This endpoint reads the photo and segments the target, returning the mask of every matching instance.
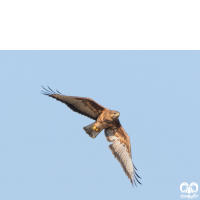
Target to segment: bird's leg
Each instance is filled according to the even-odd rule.
[[[94,131],[98,131],[99,129],[94,125],[92,128]]]

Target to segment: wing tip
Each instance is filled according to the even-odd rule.
[[[141,185],[143,184],[137,179],[139,178],[142,179],[137,173],[135,170],[133,175],[131,179],[131,182],[133,186],[135,185],[137,187],[137,184],[136,183],[139,183]],[[139,177],[137,178],[137,177]],[[135,166],[134,166],[135,167]],[[133,184],[134,183],[134,184]]]
[[[46,95],[51,96],[55,94],[60,95],[62,95],[62,93],[60,93],[57,89],[56,92],[52,90],[48,85],[47,87],[49,88],[47,89],[43,86],[42,85],[40,86],[44,89],[42,91],[41,89],[41,94],[42,94]]]

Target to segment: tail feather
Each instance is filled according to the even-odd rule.
[[[101,129],[97,131],[93,130],[92,128],[95,124],[95,122],[87,126],[83,127],[83,128],[90,137],[95,138],[96,138],[98,134],[103,130]]]

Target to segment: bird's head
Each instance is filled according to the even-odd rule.
[[[112,111],[112,118],[118,118],[120,114],[118,111]]]

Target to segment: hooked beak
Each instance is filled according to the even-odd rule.
[[[116,116],[119,116],[119,113],[117,113]]]

